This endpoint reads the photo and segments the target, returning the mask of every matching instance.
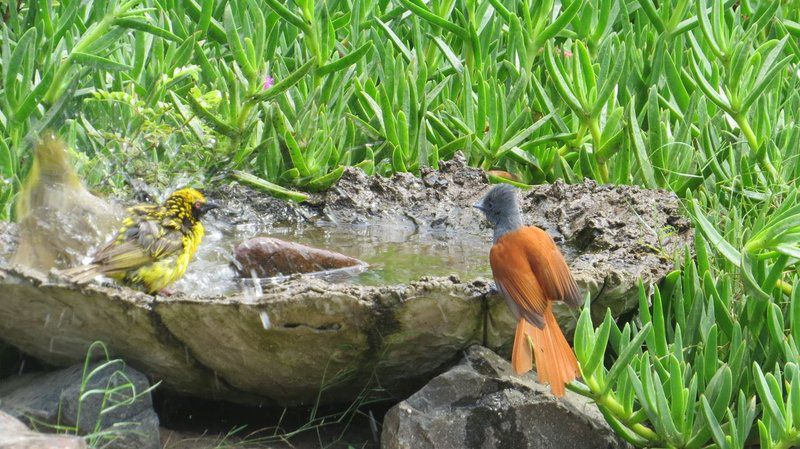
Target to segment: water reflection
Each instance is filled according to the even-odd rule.
[[[398,225],[367,225],[345,226],[322,223],[315,225],[277,224],[267,228],[260,228],[251,223],[235,226],[214,220],[208,220],[205,239],[183,279],[174,285],[174,290],[193,296],[211,296],[239,292],[256,297],[260,296],[260,285],[284,281],[285,275],[267,279],[237,279],[232,264],[234,247],[242,241],[255,236],[267,236],[335,251],[367,262],[370,266],[345,268],[309,275],[321,277],[330,282],[351,283],[365,285],[382,285],[411,282],[425,276],[439,276],[456,275],[464,279],[489,275],[488,258],[489,242],[478,236],[464,236],[460,238],[436,233],[417,233],[413,227]]]

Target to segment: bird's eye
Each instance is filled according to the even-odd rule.
[[[202,202],[198,201],[194,203],[194,209],[199,210],[201,208],[202,204]]]

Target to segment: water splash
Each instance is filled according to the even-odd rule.
[[[248,279],[242,279],[242,302],[246,303],[255,304],[263,295],[263,291],[261,279],[256,275],[255,270],[251,270],[251,277]]]
[[[262,323],[262,325],[265,330],[269,330],[271,327],[270,317],[266,311],[262,311],[259,315]]]
[[[56,327],[60,328],[62,325],[64,319],[69,309],[67,308],[63,308],[59,316],[58,322]]]

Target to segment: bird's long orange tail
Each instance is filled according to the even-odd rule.
[[[516,374],[522,374],[531,370],[533,358],[532,351],[535,356],[538,378],[540,382],[550,384],[552,393],[557,397],[562,397],[565,392],[565,385],[571,382],[579,376],[579,370],[577,361],[573,351],[566,340],[552,312],[552,307],[549,303],[543,315],[545,325],[543,329],[538,328],[522,318],[518,320],[512,354],[512,366]]]

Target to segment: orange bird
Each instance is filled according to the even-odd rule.
[[[552,308],[553,301],[563,301],[573,307],[579,307],[583,302],[575,282],[563,257],[548,233],[534,226],[524,226],[514,186],[501,184],[492,188],[475,207],[481,210],[494,229],[494,243],[490,252],[490,263],[496,285],[517,320],[512,356],[512,367],[517,374],[523,374],[531,370],[534,351],[539,381],[550,384],[553,395],[560,397],[564,395],[566,385],[579,376],[579,369],[576,358],[553,315]]]

